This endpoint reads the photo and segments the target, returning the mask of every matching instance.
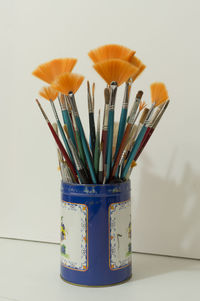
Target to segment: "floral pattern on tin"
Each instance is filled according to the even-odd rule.
[[[64,267],[71,269],[82,271],[86,271],[88,268],[88,256],[87,252],[88,246],[87,240],[88,236],[88,209],[86,205],[82,204],[73,203],[62,201],[62,206],[61,229],[61,262]]]
[[[131,204],[130,200],[121,202],[113,203],[109,206],[109,261],[110,269],[114,270],[123,268],[131,264],[131,252],[132,254],[131,245]]]

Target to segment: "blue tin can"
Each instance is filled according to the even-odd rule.
[[[125,281],[131,277],[132,273],[131,250],[131,211],[130,188],[130,181],[121,183],[101,185],[94,185],[72,184],[62,183],[61,188],[61,205],[62,209],[61,222],[61,276],[63,280],[76,284],[91,286],[99,286],[110,285]]]

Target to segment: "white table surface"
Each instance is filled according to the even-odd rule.
[[[86,300],[90,301],[121,300],[148,301],[163,301],[168,300],[173,301],[193,301],[200,300],[200,261],[187,259],[141,254],[133,254],[133,278],[129,281],[123,284],[110,287],[94,288],[80,287],[68,284],[61,280],[59,274],[59,246],[54,244],[40,243],[6,239],[0,239],[0,301],[16,300],[21,301],[65,301],[69,300],[71,301]]]

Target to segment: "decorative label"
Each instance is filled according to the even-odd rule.
[[[110,269],[114,270],[123,268],[127,266],[131,263],[131,204],[130,200],[121,202],[113,203],[109,206],[109,261]]]
[[[83,204],[71,203],[63,201],[62,204],[61,229],[61,259],[62,265],[70,269],[82,271],[86,271],[88,268],[88,256],[87,252],[88,248],[88,210],[87,206]]]

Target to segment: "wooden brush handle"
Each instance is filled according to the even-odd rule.
[[[70,160],[70,159],[58,136],[57,135],[50,122],[48,122],[48,125],[57,144],[60,150],[68,165],[76,180],[77,183],[77,176],[76,171]]]
[[[117,156],[112,170],[111,177],[114,177],[119,164],[119,162],[121,158],[121,156],[127,144],[127,141],[130,135],[131,129],[132,129],[132,125],[128,123],[122,140]]]

